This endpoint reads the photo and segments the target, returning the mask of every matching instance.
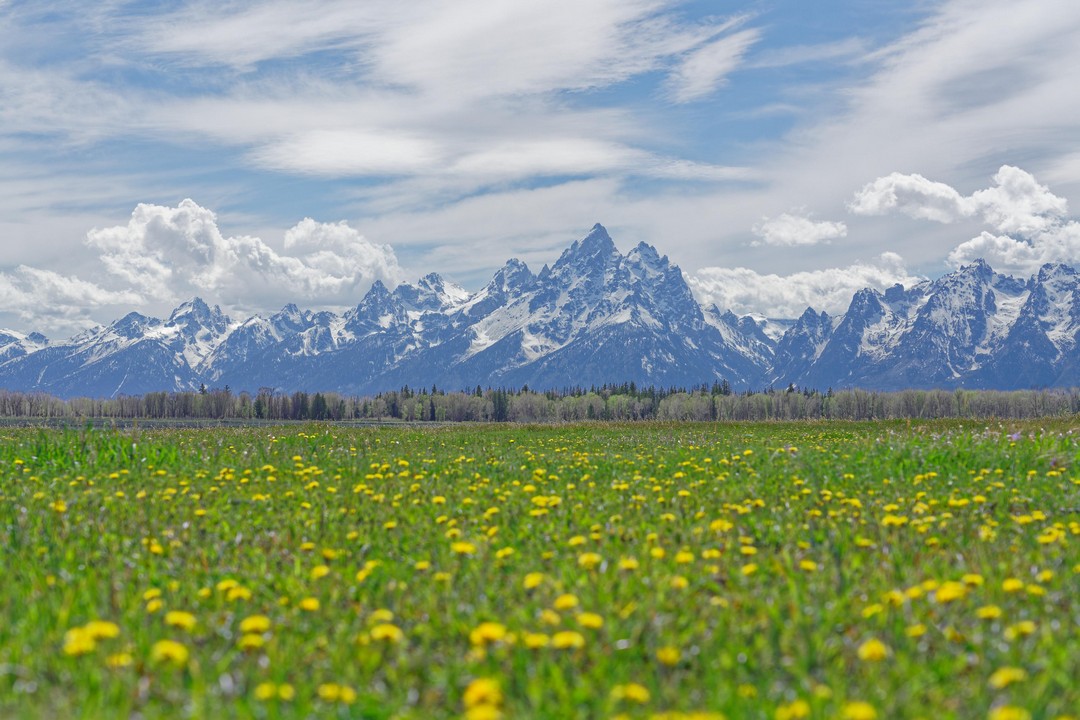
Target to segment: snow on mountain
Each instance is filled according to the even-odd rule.
[[[1080,383],[1080,275],[1068,265],[1047,265],[1027,281],[998,274],[982,261],[909,288],[857,291],[844,315],[833,317],[809,308],[796,320],[743,316],[696,302],[680,269],[644,242],[622,255],[605,229],[598,225],[537,274],[514,258],[496,272],[489,283],[474,294],[434,273],[391,290],[377,280],[356,306],[341,314],[304,310],[292,304],[267,317],[256,315],[238,323],[197,297],[182,303],[164,320],[134,313],[56,344],[37,334],[0,331],[0,387],[68,396],[100,396],[227,386],[240,390],[375,392],[404,385],[455,388],[528,385],[538,389],[621,383],[692,386],[726,380],[736,389],[795,385],[820,388],[990,387],[1013,388]]]

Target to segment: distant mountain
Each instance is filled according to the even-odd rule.
[[[230,386],[233,390],[324,391],[363,394],[409,386],[454,389],[497,386],[543,389],[631,382],[641,385],[692,386],[726,380],[735,390],[787,386],[884,389],[916,387],[1026,388],[1080,384],[1080,275],[1067,265],[1048,265],[1027,281],[1001,275],[980,261],[936,280],[886,290],[860,289],[843,315],[833,317],[810,308],[795,320],[767,321],[696,303],[680,269],[644,242],[622,255],[604,228],[598,225],[564,251],[555,263],[535,274],[521,261],[509,260],[483,288],[473,294],[434,273],[391,290],[377,281],[355,307],[342,314],[304,310],[291,303],[275,314],[234,321],[197,297],[180,305],[165,321],[133,313],[54,345],[41,335],[0,331],[0,387],[63,396],[109,396]]]

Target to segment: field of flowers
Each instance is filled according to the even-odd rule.
[[[685,718],[975,718],[997,720],[1077,717],[1080,699],[1080,429],[1069,422],[950,423],[622,425],[341,429],[331,426],[182,430],[0,430],[0,717]]]

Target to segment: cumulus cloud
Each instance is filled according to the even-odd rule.
[[[35,329],[50,331],[56,329],[65,330],[81,328],[89,323],[93,312],[104,307],[130,305],[142,302],[143,298],[139,293],[129,290],[110,290],[76,276],[62,274],[49,270],[20,265],[11,272],[0,272],[0,305],[6,313],[12,313]]]
[[[854,293],[863,288],[870,287],[883,290],[898,283],[909,286],[923,280],[908,272],[902,258],[895,253],[885,252],[874,262],[857,262],[845,267],[799,272],[788,275],[764,274],[743,267],[731,268],[709,267],[700,270],[688,280],[698,299],[704,303],[715,303],[720,309],[729,309],[737,314],[760,313],[768,317],[791,318],[799,316],[808,307],[836,314],[845,312]]]
[[[762,239],[751,244],[756,245],[791,246],[820,244],[834,239],[847,237],[847,226],[842,222],[823,221],[817,222],[805,217],[785,213],[773,218],[766,218],[752,229],[753,233]]]
[[[1068,217],[1067,200],[1054,194],[1031,174],[1019,168],[1005,165],[994,175],[992,186],[964,196],[949,185],[928,180],[921,176],[896,173],[877,179],[858,192],[848,207],[853,213],[864,215],[879,215],[897,211],[919,218],[948,223],[964,218],[977,218],[993,229],[961,244],[948,254],[948,263],[957,267],[981,257],[1001,272],[1028,275],[1036,272],[1041,265],[1051,262],[1077,263],[1080,259],[1080,224]]]
[[[345,223],[325,224],[306,218],[285,234],[285,254],[279,253],[257,237],[223,235],[213,212],[187,198],[174,208],[140,203],[126,225],[90,230],[86,244],[98,251],[106,272],[149,298],[170,302],[200,293],[227,302],[242,297],[251,302],[283,299],[333,304],[354,302],[376,278],[395,284],[401,272],[392,248],[370,242]]]

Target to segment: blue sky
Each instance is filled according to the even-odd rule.
[[[159,314],[196,293],[236,314],[274,311],[286,302],[335,309],[355,304],[375,278],[393,284],[434,270],[475,290],[510,256],[538,268],[600,221],[624,250],[645,239],[681,266],[700,299],[744,313],[791,317],[809,305],[841,313],[854,288],[917,282],[983,256],[1001,271],[1026,276],[1045,261],[1080,263],[1080,231],[1067,202],[1080,199],[1080,6],[1071,0],[820,1],[682,2],[671,0],[364,0],[169,2],[0,0],[0,326],[64,336],[133,308]]]

